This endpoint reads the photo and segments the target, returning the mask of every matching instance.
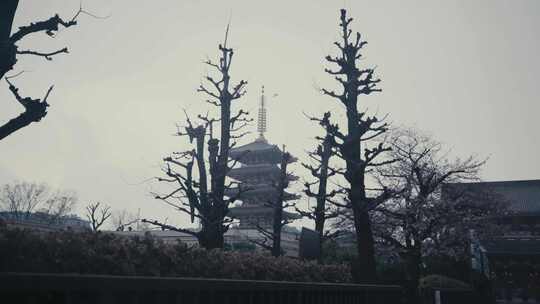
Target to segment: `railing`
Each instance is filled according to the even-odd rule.
[[[170,303],[223,304],[263,303],[312,304],[340,303],[347,304],[385,304],[402,303],[403,297],[402,289],[397,286],[342,284],[284,282],[211,279],[122,276],[60,274],[0,273],[0,303],[53,303],[57,304],[70,303],[90,303],[99,304],[112,303],[166,304]]]
[[[428,288],[430,289],[425,289],[421,295],[421,304],[459,304],[474,303],[476,304],[489,303],[489,299],[482,298],[482,296],[475,291],[471,289],[438,288]]]

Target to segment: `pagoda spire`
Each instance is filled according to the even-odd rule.
[[[258,117],[257,130],[259,133],[259,139],[257,140],[265,141],[264,133],[267,131],[267,117],[265,103],[264,85],[263,84],[261,94],[260,105],[258,113]]]

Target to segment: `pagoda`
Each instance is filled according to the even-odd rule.
[[[263,85],[260,102],[260,106],[258,114],[258,129],[259,137],[251,143],[235,148],[231,149],[229,154],[230,158],[240,163],[239,167],[231,169],[228,174],[229,177],[239,182],[239,186],[229,190],[227,194],[230,196],[238,194],[239,189],[244,189],[238,199],[243,203],[239,206],[229,208],[229,216],[240,221],[238,229],[255,229],[259,226],[264,228],[268,228],[272,227],[273,221],[273,208],[267,205],[267,202],[272,202],[277,199],[279,191],[276,187],[280,174],[280,169],[278,165],[281,161],[284,152],[275,145],[271,144],[263,137],[267,127],[264,88]],[[295,219],[300,217],[298,215],[284,211],[283,215],[284,219]],[[298,195],[285,192],[285,200],[290,200],[299,199]],[[297,180],[297,177],[293,175],[288,175],[288,181]],[[295,162],[297,158],[291,157],[289,162]]]

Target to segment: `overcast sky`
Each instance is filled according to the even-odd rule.
[[[306,149],[313,146],[313,136],[320,132],[318,127],[305,119],[302,112],[315,114],[330,110],[343,120],[342,110],[335,101],[321,95],[317,87],[335,87],[335,83],[323,72],[325,55],[336,52],[331,43],[338,38],[338,10],[344,5],[355,19],[352,25],[369,43],[365,51],[365,64],[375,66],[384,92],[361,99],[361,106],[382,114],[388,113],[392,124],[412,126],[428,132],[451,148],[454,156],[477,155],[490,158],[481,176],[486,180],[540,179],[540,155],[538,77],[540,66],[540,0],[419,1],[324,1],[320,0],[226,1],[176,0],[137,1],[129,0],[84,0],[84,8],[98,15],[111,15],[104,21],[81,15],[78,26],[63,30],[53,40],[44,34],[27,37],[20,47],[46,51],[69,46],[70,54],[56,56],[53,61],[21,55],[14,71],[30,71],[15,79],[23,95],[42,96],[51,83],[56,86],[49,100],[49,114],[42,120],[0,141],[0,184],[18,180],[45,182],[54,187],[76,191],[80,196],[79,213],[91,201],[102,201],[117,209],[141,210],[143,216],[183,223],[184,219],[148,195],[157,186],[148,180],[160,173],[160,158],[186,147],[183,141],[173,136],[175,124],[183,119],[182,108],[196,114],[210,108],[195,90],[208,70],[202,62],[207,57],[217,59],[217,44],[222,41],[227,21],[231,19],[229,43],[235,50],[232,75],[235,80],[248,80],[248,92],[239,105],[256,113],[261,85],[265,85],[268,92],[280,94],[268,104],[269,123],[267,137],[273,143],[286,146],[296,157],[304,158]],[[15,27],[48,18],[56,13],[69,18],[78,10],[79,0],[21,0],[15,20]],[[0,83],[1,121],[6,122],[22,110],[9,94],[6,83]],[[244,144],[256,138],[255,134],[245,139]]]

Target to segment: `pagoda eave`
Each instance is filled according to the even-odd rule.
[[[240,206],[242,207],[235,207],[229,208],[229,212],[228,216],[235,218],[249,216],[268,216],[273,214],[274,210],[273,208],[260,206],[254,207]],[[300,219],[301,215],[294,213],[283,211],[283,217],[289,219]]]
[[[275,199],[277,194],[277,189],[272,188],[266,189],[259,189],[247,190],[239,195],[238,199],[240,200],[256,198],[257,197],[262,197],[268,199],[272,198]],[[301,198],[301,196],[296,194],[292,194],[284,191],[284,200],[286,201],[293,200]],[[231,189],[226,189],[224,194],[230,197],[237,196],[239,192],[237,188],[233,188]]]

